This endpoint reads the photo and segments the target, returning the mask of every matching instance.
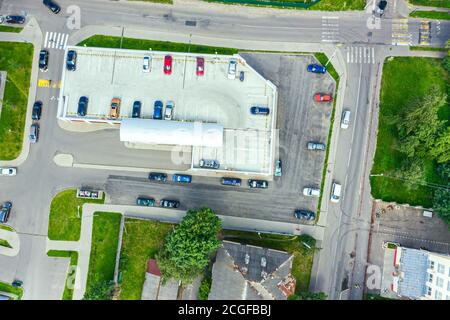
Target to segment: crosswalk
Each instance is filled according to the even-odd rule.
[[[392,22],[392,45],[412,45],[412,35],[409,33],[408,20],[407,18],[402,18],[400,19],[393,19]]]
[[[339,30],[339,17],[335,16],[322,16],[322,42],[338,42]]]
[[[347,63],[352,64],[375,64],[375,48],[373,47],[356,46],[352,46],[350,47],[346,47],[346,57]]]
[[[54,32],[49,32],[47,31],[45,35],[44,46],[44,48],[55,49],[65,50],[67,43],[69,35],[69,34]]]

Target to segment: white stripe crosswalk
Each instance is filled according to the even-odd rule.
[[[338,42],[339,30],[339,17],[335,16],[322,16],[322,42]]]
[[[350,47],[346,47],[346,57],[347,63],[351,64],[355,63],[356,64],[374,64],[375,62],[375,51],[374,47],[352,46]]]
[[[50,32],[47,31],[45,35],[44,46],[44,48],[65,50],[67,43],[69,35],[64,33]]]

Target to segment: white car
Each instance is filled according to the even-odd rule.
[[[15,176],[17,174],[17,170],[18,169],[10,167],[12,168],[0,168],[0,175],[3,176]]]
[[[320,193],[320,189],[316,188],[306,187],[303,190],[303,195],[308,196],[315,197],[319,197]]]
[[[230,59],[229,64],[227,77],[229,78],[227,79],[234,79],[236,78],[237,66],[237,60],[235,59]]]
[[[341,128],[343,129],[347,129],[349,126],[350,122],[350,118],[351,112],[348,110],[344,110],[342,114],[341,123]]]
[[[4,21],[4,18],[1,14],[0,16],[0,23],[1,25]]]
[[[341,185],[335,182],[334,181],[332,185],[331,192],[330,201],[334,203],[338,203],[340,201],[341,191]]]
[[[166,104],[165,112],[164,117],[165,120],[171,120],[172,118],[173,110],[174,106],[174,102],[172,101],[167,101]]]
[[[149,56],[144,56],[143,61],[143,72],[147,73],[150,72],[151,68],[151,57]]]

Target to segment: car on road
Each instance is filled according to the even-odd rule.
[[[249,179],[248,182],[248,186],[251,188],[267,188],[268,186],[268,182],[264,180],[259,180]]]
[[[77,112],[78,116],[86,116],[87,112],[88,104],[89,99],[85,96],[81,96],[79,99]]]
[[[182,183],[191,183],[192,179],[193,178],[189,175],[179,174],[175,174],[172,176],[172,180],[173,182]]]
[[[121,99],[116,97],[111,100],[110,111],[110,118],[115,119],[117,119],[120,115],[120,113]]]
[[[139,101],[134,101],[132,109],[132,118],[140,118],[141,114],[141,102]]]
[[[159,120],[163,119],[162,118],[163,102],[159,100],[157,100],[154,102],[154,106],[153,119]]]
[[[296,211],[295,209],[294,215],[297,219],[304,220],[309,220],[307,221],[315,220],[315,213],[314,213],[310,211],[298,209]]]
[[[41,50],[39,54],[39,68],[41,71],[45,71],[48,69],[48,65],[49,53],[47,50]]]
[[[25,22],[25,17],[20,15],[9,15],[5,17],[5,19],[6,23],[13,24],[24,24]]]
[[[230,59],[228,68],[228,72],[227,75],[228,79],[235,79],[237,70],[237,60],[235,59]]]
[[[9,168],[4,167],[6,168],[0,168],[0,176],[15,176],[17,173],[17,169],[13,167],[7,167]]]
[[[349,126],[350,122],[350,118],[351,112],[348,110],[344,110],[342,114],[341,121],[341,128],[343,129],[347,129]]]
[[[6,202],[4,202],[0,210],[0,223],[5,223],[8,221],[12,207],[12,203],[8,201]]]
[[[323,93],[316,93],[314,96],[314,100],[317,102],[331,102],[332,100],[332,98],[331,94]]]
[[[155,205],[155,199],[148,197],[138,197],[136,200],[136,204],[140,206],[146,206],[151,207]]]
[[[240,178],[224,177],[221,179],[221,183],[222,185],[233,186],[240,186],[241,184],[241,180]]]
[[[76,66],[77,54],[75,50],[69,50],[67,54],[66,65],[67,70],[71,71],[75,71],[76,70]]]
[[[150,180],[162,182],[166,182],[167,180],[167,174],[163,173],[154,172],[150,172],[149,177],[148,176],[149,180]]]
[[[240,81],[243,82],[245,78],[245,74],[244,71],[240,71],[239,78]]]
[[[250,109],[251,114],[256,115],[268,115],[270,113],[270,109],[266,107],[256,106],[252,106]]]
[[[322,66],[318,64],[311,64],[307,66],[307,70],[308,72],[317,73],[323,74],[326,73],[326,67]]]
[[[324,146],[326,145],[318,142],[316,142],[310,141],[312,142],[308,142],[307,147],[308,150],[317,150],[324,151],[326,147]]]
[[[176,200],[162,199],[160,202],[160,206],[164,208],[178,208],[180,204],[180,202]]]
[[[165,120],[172,120],[172,116],[174,107],[174,102],[172,101],[167,101],[166,104],[165,112],[164,117]]]
[[[338,203],[340,201],[341,193],[341,185],[338,183],[333,181],[331,189],[331,192],[330,201],[334,203]]]
[[[55,2],[52,0],[43,0],[43,4],[53,12],[53,13],[58,14],[61,10],[60,6]]]
[[[166,55],[164,59],[164,74],[169,75],[172,73],[172,56],[168,55]]]
[[[42,111],[42,102],[40,101],[36,101],[33,106],[32,111],[32,120],[40,120]]]
[[[196,60],[196,75],[199,76],[203,76],[204,74],[204,61],[205,61],[203,57],[197,57]]]
[[[220,163],[216,160],[201,159],[199,163],[199,165],[201,168],[218,169],[219,169],[220,165]]]
[[[275,164],[275,171],[274,175],[278,177],[280,177],[282,174],[282,164],[281,160],[277,160]]]
[[[320,195],[320,189],[311,187],[304,187],[303,191],[303,195],[305,196],[314,197],[319,197]]]
[[[143,72],[145,73],[149,73],[151,70],[151,61],[152,61],[150,56],[144,56],[143,61]]]
[[[30,136],[29,134],[30,143],[37,143],[39,138],[39,124],[35,123],[31,125],[30,130]]]

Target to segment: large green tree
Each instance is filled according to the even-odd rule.
[[[447,189],[443,188],[435,190],[433,201],[433,208],[434,210],[439,216],[443,221],[450,225],[450,184],[449,184]]]
[[[184,283],[190,283],[200,274],[204,271],[209,262],[210,254],[219,248],[221,242],[216,238],[221,228],[221,221],[211,209],[207,208],[203,208],[199,210],[189,210],[180,224],[176,226],[172,232],[167,235],[165,242],[160,252],[157,256],[158,265],[161,271],[163,282],[171,278],[182,281]]]
[[[431,151],[430,150],[431,155],[435,158],[437,162],[442,163],[449,162],[450,160],[450,125],[446,130],[442,132],[438,138],[437,138]]]

